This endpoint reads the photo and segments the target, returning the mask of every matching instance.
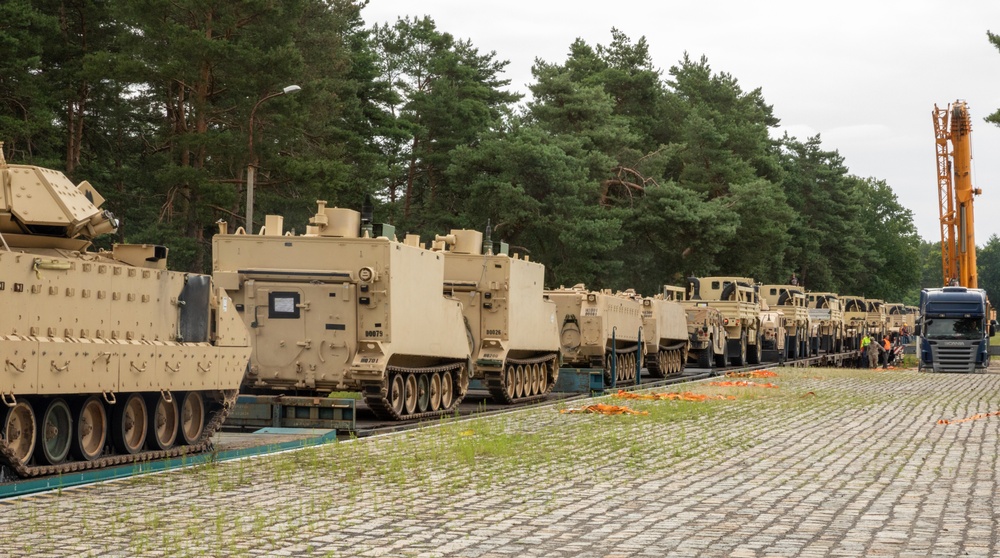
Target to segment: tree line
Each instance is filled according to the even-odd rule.
[[[209,270],[211,238],[219,219],[243,226],[247,165],[257,168],[255,213],[258,227],[265,213],[278,213],[301,234],[318,198],[343,207],[359,208],[366,195],[373,195],[376,219],[428,238],[452,228],[486,229],[547,266],[547,283],[656,291],[689,275],[739,275],[782,284],[794,272],[808,289],[910,301],[926,278],[927,249],[918,236],[911,215],[883,179],[853,176],[839,152],[824,147],[819,136],[802,139],[776,133],[779,122],[760,88],[746,89],[735,77],[688,53],[664,71],[651,60],[647,41],[612,29],[607,45],[573,41],[563,61],[536,60],[527,97],[509,91],[503,75],[507,62],[437,27],[430,17],[404,17],[391,24],[368,26],[363,19],[364,2],[351,0],[197,1],[10,0],[0,5],[0,132],[8,162],[54,167],[97,186],[122,224],[114,240],[169,245],[174,269]],[[269,97],[291,83],[302,87],[298,94]]]

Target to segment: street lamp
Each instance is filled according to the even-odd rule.
[[[254,199],[254,186],[256,161],[253,149],[254,120],[255,114],[259,106],[265,101],[281,95],[290,94],[300,91],[301,87],[297,85],[288,85],[280,91],[269,94],[263,97],[257,101],[250,112],[249,125],[249,141],[248,145],[250,158],[247,171],[247,193],[246,210],[245,229],[247,234],[252,234],[253,231],[252,222]]]

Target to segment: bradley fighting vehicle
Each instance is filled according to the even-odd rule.
[[[739,277],[710,277],[698,278],[692,277],[688,279],[687,298],[685,303],[688,307],[697,306],[701,301],[722,312],[724,324],[728,335],[728,348],[727,353],[733,365],[759,364],[762,360],[760,317],[761,305],[756,286],[752,279]]]
[[[376,225],[355,210],[328,207],[321,201],[303,236],[283,232],[283,218],[269,214],[260,234],[228,233],[224,222],[213,239],[213,272],[217,283],[229,292],[250,333],[253,350],[243,390],[253,393],[326,394],[334,390],[361,391],[369,407],[379,416],[395,420],[439,416],[454,410],[468,390],[474,337],[462,316],[462,304],[443,295],[446,254],[397,242],[391,225]]]
[[[842,301],[837,293],[827,292],[810,292],[807,297],[809,312],[814,324],[818,328],[819,348],[828,353],[838,353],[843,351],[845,340],[844,314],[842,308]]]
[[[483,380],[495,400],[507,404],[542,398],[552,390],[558,376],[560,343],[555,304],[544,299],[544,266],[518,257],[509,257],[506,243],[492,243],[488,226],[485,243],[482,233],[474,230],[452,230],[449,235],[436,237],[433,247],[444,252],[444,292],[461,303],[465,318],[470,327],[473,343],[473,377]]]
[[[784,313],[785,326],[788,337],[788,358],[794,359],[807,356],[812,326],[805,293],[802,287],[795,285],[762,285],[760,289],[760,296],[772,310],[780,310]]]
[[[5,318],[0,324],[0,464],[21,476],[47,475],[203,451],[233,405],[250,353],[246,331],[228,297],[207,276],[166,271],[167,249],[152,245],[116,245],[112,251],[90,251],[92,238],[116,231],[117,223],[110,214],[99,209],[104,200],[86,181],[77,186],[59,172],[33,166],[7,165],[0,150],[0,298]]]
[[[605,384],[634,381],[637,376],[637,366],[641,365],[642,348],[639,344],[639,337],[643,324],[641,303],[626,293],[612,294],[609,290],[589,291],[582,283],[569,288],[562,287],[544,292],[546,298],[556,303],[562,355],[564,366],[603,368]],[[612,355],[613,351],[615,355],[614,380],[612,376]]]

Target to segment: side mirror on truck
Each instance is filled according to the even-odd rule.
[[[989,326],[988,332],[990,337],[994,336],[996,333],[996,329],[998,324],[997,320],[991,320]]]
[[[913,335],[916,336],[920,336],[921,334],[921,325],[917,323],[914,327]]]

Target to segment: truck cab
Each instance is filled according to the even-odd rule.
[[[972,372],[986,369],[989,364],[989,339],[995,333],[996,321],[991,319],[991,307],[984,290],[961,287],[946,287],[921,290],[920,313],[914,332],[920,337],[918,354],[919,358],[918,369],[936,372]]]

